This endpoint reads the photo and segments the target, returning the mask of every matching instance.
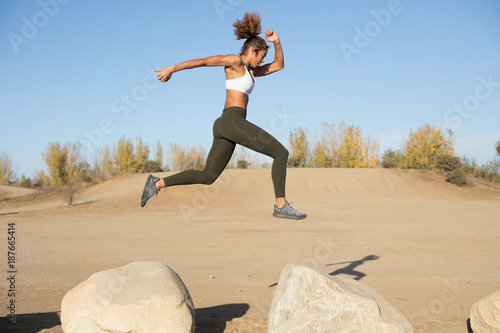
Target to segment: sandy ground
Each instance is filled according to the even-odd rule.
[[[0,330],[16,332],[62,332],[59,319],[61,301],[66,292],[95,272],[142,260],[164,262],[179,274],[192,295],[196,309],[197,332],[267,332],[267,317],[281,269],[288,263],[304,264],[329,274],[355,278],[376,290],[410,321],[416,332],[467,332],[471,304],[500,288],[500,189],[479,182],[473,187],[460,188],[445,182],[442,175],[427,171],[351,169],[288,169],[287,196],[297,209],[310,215],[303,222],[272,218],[273,192],[269,169],[257,170],[228,170],[211,186],[174,187],[162,192],[144,208],[140,208],[139,201],[146,175],[133,175],[114,178],[88,188],[77,196],[74,206],[67,206],[62,199],[53,196],[30,201],[21,198],[0,202],[1,278],[0,288],[1,316],[7,315],[8,302],[7,243],[8,223],[15,223],[16,247],[16,326],[8,325],[6,316],[0,320]]]
[[[35,191],[31,189],[24,188],[12,186],[2,185],[0,185],[0,200],[11,198],[28,195],[34,193]]]

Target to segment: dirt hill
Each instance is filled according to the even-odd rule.
[[[12,199],[0,202],[0,221],[15,223],[18,242],[17,252],[20,276],[18,306],[19,329],[34,327],[41,332],[61,332],[58,314],[62,298],[66,292],[95,272],[140,260],[160,261],[168,265],[180,275],[192,295],[196,307],[199,332],[267,332],[267,316],[281,269],[289,263],[306,265],[329,274],[355,278],[375,289],[409,320],[417,332],[466,333],[471,304],[500,288],[500,246],[498,242],[500,231],[500,192],[498,187],[477,182],[472,186],[461,188],[446,182],[444,175],[428,171],[353,169],[288,169],[287,197],[297,209],[309,215],[304,221],[280,220],[272,216],[274,200],[270,169],[246,170],[228,170],[211,186],[198,185],[169,188],[141,209],[139,202],[146,175],[131,175],[113,178],[85,189],[75,197],[75,204],[69,207],[60,194],[33,194],[26,198]],[[6,284],[1,284],[0,293],[6,295]],[[6,256],[2,257],[1,267],[6,267]],[[9,328],[4,321],[0,321],[0,328]]]

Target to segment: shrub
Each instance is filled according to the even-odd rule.
[[[144,172],[148,173],[152,173],[163,172],[163,170],[161,166],[161,162],[157,161],[155,161],[147,160],[144,165]]]
[[[382,161],[382,166],[385,168],[399,168],[403,167],[405,158],[403,154],[399,151],[395,151],[391,149],[387,149],[384,153]]]
[[[449,172],[458,169],[462,167],[462,163],[459,157],[455,156],[445,155],[439,155],[435,157],[435,164],[437,168],[437,169],[442,170]]]
[[[81,192],[84,188],[83,183],[79,181],[72,181],[62,187],[62,193],[63,197],[70,207],[73,203],[74,197],[77,193]]]
[[[237,163],[237,168],[242,169],[248,169],[249,163],[248,161],[244,160],[238,160]]]
[[[288,167],[295,168],[301,167],[300,166],[300,161],[295,157],[289,157],[287,163]]]
[[[92,178],[88,175],[83,175],[85,176],[82,176],[81,180],[86,183],[90,183],[92,182]]]
[[[448,181],[458,186],[465,186],[467,183],[467,176],[464,170],[460,168],[461,169],[456,169],[448,173],[447,177],[447,181]]]

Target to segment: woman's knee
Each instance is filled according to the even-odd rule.
[[[202,176],[200,180],[200,184],[206,185],[210,185],[214,183],[217,179],[219,175],[212,172],[203,172]]]
[[[279,149],[277,154],[276,157],[280,156],[279,157],[281,158],[288,159],[289,155],[289,151],[283,146],[281,145],[280,149]]]

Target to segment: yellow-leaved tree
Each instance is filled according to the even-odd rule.
[[[146,172],[144,168],[147,160],[148,160],[150,151],[149,148],[148,144],[143,144],[141,137],[140,136],[137,140],[135,158],[135,170],[137,173],[141,173]]]
[[[6,185],[11,184],[14,180],[15,176],[12,167],[12,161],[7,153],[3,152],[1,153],[0,154],[0,184],[4,184]]]
[[[205,150],[201,147],[193,147],[186,149],[176,144],[170,144],[169,161],[171,166],[174,171],[183,170],[201,170],[204,168]]]
[[[378,148],[378,144],[369,137],[363,137],[361,129],[352,125],[346,128],[340,145],[338,151],[340,159],[340,167],[345,168],[369,168],[367,167],[375,168],[379,167]]]
[[[291,133],[290,131],[289,142],[290,146],[288,164],[293,167],[303,168],[309,166],[309,156],[310,158],[309,145],[307,139],[307,135],[305,130],[299,127],[298,129],[294,129]]]
[[[366,156],[366,148],[364,147],[360,129],[351,125],[347,129],[341,145],[339,149],[339,153],[341,160],[340,166],[343,168],[365,168],[369,166],[369,162]]]
[[[80,142],[75,144],[66,144],[63,148],[66,155],[66,166],[67,182],[71,182],[80,179],[86,171],[85,168],[86,163],[82,156],[80,152],[81,148]]]
[[[436,156],[445,155],[454,156],[454,142],[453,133],[450,129],[445,134],[442,129],[426,124],[414,132],[410,131],[409,139],[406,142],[405,148],[406,164],[409,168],[419,168],[436,169],[435,160]]]
[[[337,128],[334,123],[330,124],[323,121],[320,126],[321,130],[321,135],[320,139],[316,144],[313,151],[312,162],[313,166],[317,168],[324,168],[335,167],[340,165],[340,160],[338,157],[338,149],[341,138],[339,134],[346,125],[341,121]]]
[[[48,168],[49,174],[49,185],[62,185],[66,184],[68,180],[67,167],[66,168],[67,160],[67,156],[66,151],[62,145],[58,142],[53,143],[49,143],[43,156]]]
[[[120,175],[135,171],[135,160],[134,156],[133,145],[130,139],[126,139],[125,137],[122,137],[114,148],[113,156],[112,159],[115,166],[116,172]]]
[[[35,186],[36,187],[43,188],[47,185],[49,184],[49,176],[42,170],[36,172],[34,178],[33,183]]]
[[[329,167],[360,168],[366,168],[368,167],[375,168],[379,167],[379,144],[368,136],[363,136],[360,127],[348,126],[343,122],[339,122],[338,124],[321,122],[321,135],[320,139],[315,146],[312,158],[314,167],[320,168]]]
[[[63,185],[73,181],[79,180],[84,175],[88,172],[88,166],[80,152],[81,147],[81,143],[61,145],[58,141],[53,143],[49,143],[43,156],[48,168],[49,174],[49,178],[48,183],[51,185]]]
[[[160,142],[161,141],[158,141],[156,147],[156,153],[155,162],[161,163],[160,164],[160,166],[163,162],[163,148]]]
[[[109,176],[117,174],[117,171],[113,163],[110,150],[108,146],[103,149],[98,151],[95,157],[94,164],[93,172],[100,176]]]

